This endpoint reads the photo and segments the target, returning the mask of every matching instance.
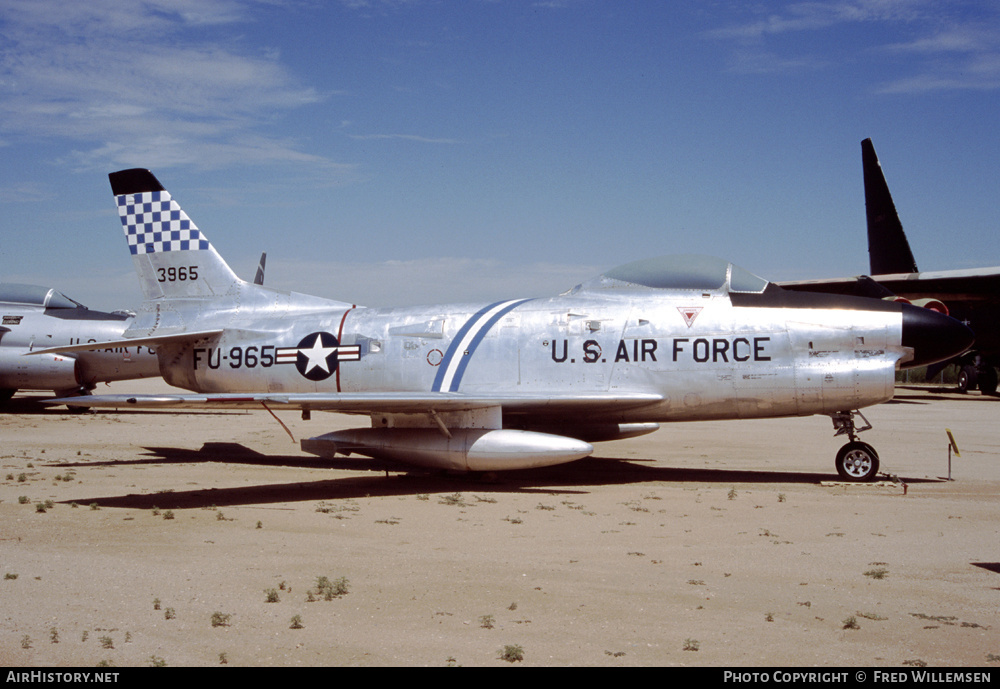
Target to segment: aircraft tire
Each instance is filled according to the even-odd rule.
[[[977,387],[978,378],[975,366],[969,365],[962,366],[958,374],[958,391],[963,394]]]
[[[870,482],[876,477],[880,464],[877,453],[871,445],[858,441],[852,441],[843,446],[836,455],[836,466],[838,473],[844,480],[854,482]]]
[[[991,395],[996,393],[998,385],[998,378],[996,369],[991,366],[987,366],[983,368],[978,377],[978,387],[983,394]]]

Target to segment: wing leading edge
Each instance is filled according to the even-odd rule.
[[[104,395],[47,400],[46,404],[66,404],[91,408],[186,409],[258,409],[265,404],[276,408],[324,411],[354,414],[416,414],[437,412],[456,412],[495,407],[514,413],[542,413],[549,412],[602,414],[654,405],[664,400],[662,395],[651,393],[605,394],[599,393],[585,394],[575,393],[536,395],[501,395],[488,397],[441,392],[437,393],[264,393],[250,394],[230,393],[222,394]]]

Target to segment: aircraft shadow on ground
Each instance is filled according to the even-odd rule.
[[[73,501],[101,506],[140,509],[175,509],[352,499],[356,498],[402,496],[446,492],[461,492],[562,495],[587,494],[592,486],[648,483],[652,482],[728,484],[818,484],[837,478],[831,474],[798,472],[663,467],[646,465],[650,460],[612,458],[588,458],[557,466],[485,475],[419,471],[409,467],[363,458],[324,459],[292,455],[265,455],[237,443],[207,443],[199,450],[168,448],[147,448],[147,457],[133,460],[63,464],[59,466],[113,466],[198,463],[221,463],[371,472],[365,476],[353,476],[289,483],[98,497]],[[905,479],[907,483],[927,482],[926,479]]]

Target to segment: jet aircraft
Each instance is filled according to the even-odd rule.
[[[870,269],[871,277],[865,276],[781,283],[787,289],[846,294],[856,294],[901,300],[941,311],[967,324],[975,332],[976,347],[955,360],[959,367],[959,388],[963,391],[977,387],[984,393],[991,394],[996,392],[998,384],[997,368],[1000,364],[1000,267],[927,272],[919,272],[873,144],[870,138],[861,142]]]
[[[102,350],[77,352],[73,354],[46,354],[30,357],[23,356],[28,352],[61,344],[90,343],[121,338],[129,322],[129,316],[121,312],[107,313],[89,309],[52,288],[14,283],[0,283],[0,404],[6,402],[19,390],[53,390],[58,396],[89,395],[97,383],[159,376],[158,362],[154,353],[148,347],[123,345]]]
[[[97,346],[154,346],[166,382],[194,393],[144,396],[115,395],[86,397],[86,406],[106,407],[298,409],[306,416],[321,410],[367,416],[368,426],[301,440],[302,450],[323,456],[352,453],[437,469],[487,471],[536,467],[572,461],[592,454],[593,443],[652,433],[662,422],[830,415],[837,433],[850,439],[835,458],[838,472],[848,480],[871,481],[880,466],[877,452],[857,435],[871,426],[854,423],[859,409],[892,398],[896,366],[917,366],[953,356],[971,345],[972,333],[956,320],[927,309],[874,299],[787,291],[725,260],[699,256],[649,258],[612,269],[555,297],[510,299],[491,303],[376,309],[247,283],[238,278],[203,234],[149,170],[133,169],[110,174],[112,190],[145,300],[122,340]],[[88,349],[81,345],[48,349],[50,355]]]

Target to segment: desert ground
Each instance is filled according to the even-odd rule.
[[[68,413],[21,394],[0,418],[0,663],[6,666],[312,666],[953,666],[1000,667],[1000,435],[1000,399],[899,387],[895,401],[864,411],[874,428],[861,437],[879,450],[886,481],[861,486],[841,483],[832,465],[840,444],[828,417],[677,424],[642,438],[599,445],[594,457],[564,466],[485,477],[374,470],[363,457],[332,461],[306,455],[267,411],[180,414],[158,411]],[[366,421],[339,415],[278,413],[295,440]],[[155,392],[167,388],[161,381],[112,385],[110,392]],[[962,452],[948,471],[948,427]]]

